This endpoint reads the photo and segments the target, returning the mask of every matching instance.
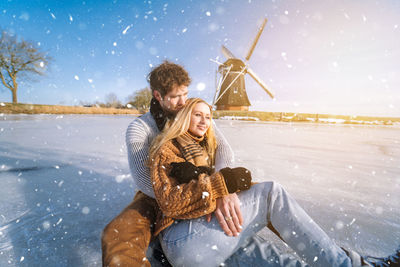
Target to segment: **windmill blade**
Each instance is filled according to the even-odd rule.
[[[222,52],[224,56],[228,59],[235,58],[235,57],[226,47],[222,45]]]
[[[215,80],[216,89],[213,100],[212,105],[213,106],[215,106],[216,100],[221,88],[222,82],[223,84],[224,79],[222,78],[225,78],[221,76],[218,82],[218,85],[217,82],[217,73],[216,75],[216,82]]]
[[[262,25],[259,30],[254,41],[253,42],[253,43],[245,59],[246,59],[247,62],[250,58],[259,39],[264,29],[267,22],[267,19],[265,18],[262,24]]]
[[[223,63],[222,63],[217,60],[212,59],[210,58],[209,60],[219,65],[223,65]]]
[[[247,68],[247,73],[262,87],[268,94],[273,100],[274,98],[274,93],[273,93],[269,90],[268,89],[264,82],[249,68]]]

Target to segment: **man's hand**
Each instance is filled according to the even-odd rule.
[[[237,236],[239,232],[241,232],[242,228],[243,220],[242,214],[240,208],[240,202],[238,197],[236,193],[233,193],[221,198],[216,199],[216,209],[214,213],[222,229],[226,235],[231,236]],[[207,214],[207,221],[210,222],[211,220],[211,214]]]

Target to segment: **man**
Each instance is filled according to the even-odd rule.
[[[102,238],[103,266],[151,266],[146,256],[146,252],[152,236],[152,226],[155,221],[155,215],[158,208],[151,183],[148,161],[148,153],[151,142],[163,128],[168,118],[173,118],[176,114],[185,104],[191,79],[185,69],[179,65],[166,61],[151,71],[148,77],[153,96],[149,112],[135,119],[128,127],[126,134],[126,140],[129,164],[132,176],[139,190],[132,203],[125,208],[119,215],[108,224],[104,230]],[[238,198],[235,193],[217,200],[217,208],[214,213],[225,233],[230,236],[235,236],[240,232],[243,221]],[[220,131],[215,127],[216,136],[218,144],[216,156],[216,170],[233,165],[233,152]],[[209,221],[211,215],[207,215]],[[233,218],[228,220],[225,218]]]

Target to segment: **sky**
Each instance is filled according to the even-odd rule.
[[[115,93],[122,102],[126,102],[128,96],[147,86],[146,76],[151,69],[166,59],[184,65],[193,80],[189,88],[191,97],[200,97],[212,103],[216,88],[216,71],[218,66],[214,61],[225,62],[220,45],[225,45],[236,57],[244,59],[264,18],[269,20],[248,64],[276,95],[273,101],[247,74],[246,86],[251,105],[250,110],[282,112],[299,112],[400,117],[400,1],[396,0],[279,0],[256,0],[152,1],[88,0],[84,1],[0,0],[0,29],[32,42],[43,51],[47,52],[53,59],[45,76],[36,77],[34,81],[21,83],[18,93],[19,103],[76,105],[83,103],[104,102],[106,94]],[[0,102],[11,102],[11,91],[0,85]]]

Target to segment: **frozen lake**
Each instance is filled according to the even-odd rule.
[[[53,115],[1,115],[0,120],[0,266],[101,266],[100,234],[104,226],[130,202],[134,195],[135,187],[128,168],[124,136],[126,128],[133,116]],[[218,124],[235,151],[237,166],[245,166],[251,170],[256,181],[274,180],[284,185],[306,210],[339,245],[355,249],[363,254],[384,255],[393,252],[400,243],[400,128],[391,126],[364,126],[296,124],[228,121],[218,120]],[[262,236],[284,249],[286,248],[266,230]]]

